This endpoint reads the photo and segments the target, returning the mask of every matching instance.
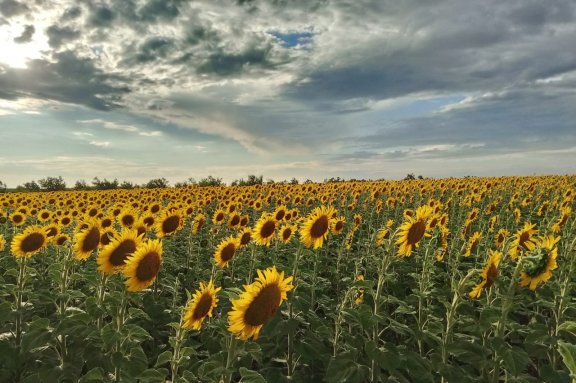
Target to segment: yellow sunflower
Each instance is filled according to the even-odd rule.
[[[534,246],[533,235],[537,232],[534,228],[536,224],[531,224],[528,222],[526,222],[523,228],[518,231],[514,236],[514,240],[512,241],[509,254],[515,262],[523,251],[531,250]]]
[[[284,272],[279,273],[275,266],[263,270],[257,270],[258,276],[252,284],[244,286],[244,292],[240,295],[238,299],[232,300],[232,308],[228,315],[229,325],[228,330],[238,338],[244,340],[253,339],[257,339],[260,332],[264,324],[273,317],[281,305],[287,298],[287,292],[295,288],[292,284],[293,277],[284,278]]]
[[[23,232],[15,235],[12,240],[11,245],[11,251],[14,256],[19,257],[30,257],[40,251],[47,243],[47,239],[45,230],[43,227],[36,225],[26,227]]]
[[[206,222],[206,216],[202,213],[200,213],[196,215],[192,224],[192,234],[194,234],[194,235],[198,234]]]
[[[170,236],[183,227],[184,221],[179,211],[175,211],[171,212],[166,210],[158,220],[156,227],[156,234],[158,238]]]
[[[230,214],[227,224],[229,228],[235,228],[239,226],[241,221],[241,215],[237,212],[235,212]]]
[[[5,247],[6,243],[6,241],[3,236],[4,235],[0,234],[0,251],[3,251]]]
[[[77,260],[85,260],[89,258],[94,250],[97,249],[98,245],[100,244],[101,234],[99,226],[99,222],[92,220],[88,223],[88,227],[80,231],[75,235],[74,252],[74,258]]]
[[[389,238],[390,236],[389,228],[385,227],[380,229],[379,229],[377,233],[376,234],[376,238],[375,242],[377,246],[379,246],[383,245],[385,240]]]
[[[560,232],[561,229],[568,219],[572,211],[571,207],[563,207],[565,208],[561,208],[561,215],[559,219],[552,225],[552,232],[556,233]]]
[[[213,309],[216,307],[219,300],[216,295],[221,289],[221,287],[215,288],[212,279],[206,284],[200,281],[200,286],[198,290],[195,291],[190,302],[187,306],[183,319],[183,328],[187,329],[200,330],[203,322],[206,317],[212,317]]]
[[[364,301],[364,297],[365,289],[363,288],[359,288],[357,293],[355,294],[354,299],[354,303],[357,305],[361,305]],[[362,275],[358,275],[356,278],[357,281],[364,281],[364,276]]]
[[[259,220],[257,222],[253,230],[253,235],[255,242],[259,245],[269,246],[273,239],[276,229],[277,222],[271,214],[267,213],[263,213]]]
[[[41,209],[37,214],[37,219],[41,222],[45,222],[52,217],[52,212],[46,209]]]
[[[474,232],[468,241],[466,245],[466,247],[465,251],[463,255],[467,257],[471,256],[475,251],[478,246],[479,242],[482,237],[481,233],[479,232]]]
[[[510,234],[511,233],[507,230],[503,228],[501,230],[500,228],[494,240],[495,244],[498,248],[501,248],[503,246],[504,242],[506,239]]]
[[[503,254],[499,251],[490,250],[489,257],[484,268],[481,273],[483,280],[473,288],[469,295],[472,298],[479,298],[483,290],[491,287],[498,275],[498,268]]]
[[[216,249],[214,256],[215,261],[218,266],[222,268],[227,267],[229,262],[233,259],[237,250],[240,246],[240,240],[235,237],[231,236],[222,240]]]
[[[136,211],[132,209],[125,209],[118,215],[117,219],[121,226],[125,228],[131,228],[137,219],[138,216]]]
[[[212,218],[212,222],[213,224],[217,224],[219,225],[223,223],[225,218],[225,211],[221,209],[217,209],[214,213]]]
[[[283,243],[285,244],[289,243],[294,234],[297,230],[297,226],[295,225],[284,225],[284,226],[280,228],[278,235],[279,240]]]
[[[398,252],[398,256],[410,256],[412,252],[413,248],[418,248],[421,240],[426,234],[427,226],[427,222],[429,218],[433,213],[433,209],[426,205],[417,208],[413,216],[405,216],[405,221],[399,228],[397,235],[396,245],[400,245]]]
[[[99,271],[109,274],[120,271],[125,265],[127,258],[134,253],[141,242],[141,238],[137,236],[137,231],[128,229],[123,229],[121,233],[116,235],[108,245],[104,246],[97,259],[98,267]]]
[[[521,277],[520,286],[529,286],[530,290],[534,291],[539,284],[547,282],[552,276],[552,270],[556,269],[558,266],[556,261],[558,250],[556,245],[561,238],[551,235],[538,238],[534,242],[534,246],[526,255],[524,260],[523,269],[520,276]]]
[[[300,228],[299,231],[302,243],[308,248],[312,247],[315,249],[322,247],[325,239],[327,238],[330,229],[333,223],[332,217],[337,214],[335,209],[331,206],[322,206],[314,209],[306,219]]]
[[[335,218],[333,222],[333,224],[331,228],[331,232],[335,235],[338,235],[342,233],[345,226],[346,220],[347,219],[343,216],[338,216],[340,217]]]
[[[249,228],[244,228],[238,233],[237,237],[238,238],[240,247],[244,247],[248,245],[250,242],[252,238],[252,230]]]
[[[65,246],[70,240],[69,236],[65,234],[62,234],[58,235],[54,242],[57,246]]]
[[[20,212],[15,212],[10,215],[10,219],[12,222],[14,226],[20,226],[24,224],[26,220],[26,215]]]
[[[134,253],[127,258],[122,272],[127,279],[125,282],[128,290],[132,292],[143,290],[152,284],[155,280],[160,269],[161,265],[163,251],[162,242],[159,240],[149,240],[140,244]]]

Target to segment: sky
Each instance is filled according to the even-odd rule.
[[[68,184],[97,177],[142,183],[162,176],[172,183],[212,175],[227,182],[253,174],[278,181],[293,178],[318,181],[332,177],[367,179],[400,179],[409,173],[431,177],[489,176],[576,173],[576,3],[572,0],[425,0],[135,0],[99,1],[77,0],[0,0],[0,179],[10,187],[49,176],[62,176]]]

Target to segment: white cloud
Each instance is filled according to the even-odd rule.
[[[125,124],[121,124],[116,122],[108,121],[100,119],[91,119],[87,120],[78,120],[77,122],[83,124],[100,125],[106,129],[123,131],[133,133],[139,132],[138,128],[132,125]]]
[[[94,146],[106,148],[106,147],[110,146],[110,142],[106,141],[105,142],[97,141],[90,141],[89,144]]]

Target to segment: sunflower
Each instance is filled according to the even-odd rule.
[[[60,232],[60,225],[56,224],[55,222],[44,227],[45,229],[47,238],[49,241],[53,241]]]
[[[11,253],[17,257],[30,257],[40,251],[47,243],[45,228],[36,225],[26,227],[23,232],[15,235],[12,240],[11,245]]]
[[[295,231],[297,231],[297,226],[295,225],[284,225],[284,226],[280,228],[278,235],[279,240],[283,243],[285,244],[289,243]]]
[[[244,292],[236,299],[231,301],[232,305],[232,309],[228,314],[229,325],[228,330],[238,338],[244,340],[253,339],[257,339],[260,332],[264,324],[273,317],[280,306],[287,298],[287,292],[295,288],[292,284],[293,277],[284,278],[284,272],[279,273],[274,265],[264,271],[257,270],[258,276],[252,284],[244,286]]]
[[[3,236],[4,235],[0,234],[0,251],[3,251],[5,247],[6,243],[6,241]]]
[[[441,262],[447,254],[448,252],[448,238],[450,234],[450,233],[449,229],[445,226],[439,226],[440,230],[439,242],[439,246],[436,250],[435,253],[436,261]]]
[[[282,221],[285,217],[287,213],[287,209],[286,206],[282,205],[281,205],[277,207],[273,214],[276,221]]]
[[[20,226],[24,224],[26,220],[26,215],[22,213],[17,211],[18,212],[15,212],[10,215],[10,219],[12,222],[14,226]]]
[[[100,240],[100,247],[103,247],[109,244],[112,240],[115,237],[116,233],[113,228],[108,228],[101,231]]]
[[[345,226],[346,220],[347,219],[343,216],[338,216],[340,217],[335,218],[333,222],[333,224],[331,228],[331,232],[335,235],[338,235],[342,233]]]
[[[180,213],[177,211],[169,212],[171,211],[165,211],[159,219],[156,225],[156,233],[157,237],[161,238],[169,236],[173,234],[179,230],[183,228],[184,221]]]
[[[71,241],[70,240],[69,236],[66,234],[61,234],[57,236],[54,242],[57,246],[65,246],[67,242]]]
[[[260,245],[269,246],[274,236],[276,229],[277,222],[271,214],[267,213],[263,213],[259,220],[257,222],[253,230],[253,234],[256,244]]]
[[[221,287],[215,288],[212,279],[206,284],[200,281],[200,287],[193,295],[191,300],[187,306],[185,312],[183,319],[183,328],[187,329],[200,330],[202,323],[206,317],[212,317],[213,308],[214,309],[219,301],[216,295],[221,289]]]
[[[327,237],[330,229],[333,223],[333,219],[332,218],[336,211],[332,206],[322,206],[314,209],[303,223],[299,230],[302,243],[308,248],[312,247],[315,249],[322,247],[324,241]]]
[[[480,232],[474,232],[468,241],[466,245],[466,247],[465,251],[463,255],[467,257],[471,256],[475,251],[477,247],[482,236]]]
[[[89,258],[94,250],[97,248],[100,243],[101,233],[100,234],[99,222],[92,220],[88,222],[88,227],[82,230],[75,235],[74,252],[74,258],[77,260],[85,260]]]
[[[138,245],[136,251],[126,259],[122,272],[127,279],[125,282],[128,290],[132,292],[143,290],[152,284],[155,280],[161,265],[163,249],[161,240],[149,240]]]
[[[241,221],[241,216],[238,212],[235,212],[230,214],[227,224],[229,228],[234,228],[239,226]]]
[[[223,223],[225,218],[225,211],[221,209],[217,209],[214,213],[212,219],[213,224],[217,224],[219,225]]]
[[[244,228],[238,233],[237,238],[238,238],[240,247],[244,247],[248,245],[252,238],[252,230],[249,228]]]
[[[222,240],[216,249],[214,256],[215,261],[218,266],[222,268],[227,267],[229,262],[232,260],[237,250],[240,246],[240,242],[239,239],[231,236]]]
[[[121,233],[116,235],[108,245],[104,246],[102,250],[99,254],[97,260],[98,266],[99,264],[98,270],[108,274],[120,271],[124,266],[129,255],[133,254],[141,242],[141,238],[137,236],[137,231],[128,229],[123,229]]]
[[[121,226],[125,228],[131,228],[137,219],[137,212],[131,209],[125,209],[118,215],[117,219]]]
[[[568,219],[572,210],[570,207],[563,207],[565,208],[561,208],[561,215],[559,219],[552,225],[552,232],[557,233],[559,232]]]
[[[511,244],[511,249],[510,247],[509,254],[515,262],[521,254],[523,250],[526,251],[531,250],[534,246],[533,235],[537,232],[534,228],[536,224],[531,224],[528,222],[526,222],[523,228],[517,231]]]
[[[507,230],[503,228],[497,232],[494,242],[497,247],[500,248],[503,246],[504,242],[506,239],[510,234],[511,233]]]
[[[361,224],[363,223],[363,219],[361,215],[359,214],[354,214],[353,220],[354,222],[354,230],[358,229]]]
[[[519,285],[524,286],[529,286],[530,290],[534,291],[539,284],[547,282],[552,276],[552,270],[556,269],[558,266],[556,261],[558,250],[556,245],[561,238],[550,235],[538,238],[534,242],[534,247],[526,255],[524,262],[523,269],[520,276],[521,280]]]
[[[399,256],[410,256],[413,248],[418,248],[421,240],[426,234],[428,218],[433,214],[433,209],[426,205],[416,208],[415,217],[409,216],[405,216],[405,220],[398,230],[396,244],[400,246],[398,253]]]
[[[361,305],[364,301],[364,297],[365,289],[363,288],[359,288],[357,293],[355,294],[354,299],[354,303],[357,305]],[[364,281],[364,276],[362,275],[358,275],[356,278],[357,281]]]
[[[41,222],[45,222],[52,217],[52,212],[46,209],[41,209],[37,214],[37,219]]]
[[[483,290],[491,287],[498,275],[498,267],[500,263],[503,254],[499,251],[490,250],[489,258],[486,264],[481,273],[483,280],[473,288],[469,295],[472,298],[479,298]]]

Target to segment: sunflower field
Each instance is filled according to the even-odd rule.
[[[0,194],[0,382],[491,382],[576,382],[576,225],[573,211],[576,199],[576,176],[517,177],[234,186]]]

